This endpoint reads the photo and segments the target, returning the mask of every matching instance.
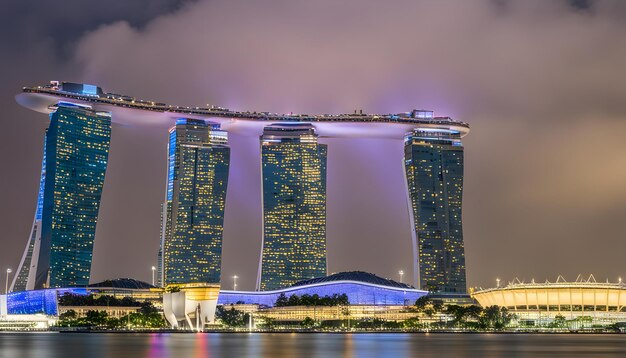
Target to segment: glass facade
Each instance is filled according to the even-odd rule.
[[[179,119],[174,127],[170,129],[168,153],[168,170],[165,202],[162,214],[162,238],[158,256],[159,283],[163,285],[193,283],[220,283],[224,210],[229,170],[230,150],[227,145],[227,134],[219,129],[219,125],[207,123],[203,120],[187,119]]]
[[[13,290],[37,289],[48,287],[64,287],[85,286],[89,283],[94,239],[101,195],[107,166],[111,131],[111,119],[108,113],[95,112],[88,106],[59,102],[50,116],[51,121],[45,137],[45,148],[37,210],[31,235],[13,286]]]
[[[314,128],[309,124],[299,124],[289,123],[269,126],[265,128],[261,137],[263,200],[263,245],[257,286],[261,290],[273,290],[290,286],[298,281],[326,275],[326,178],[327,146],[319,143]]]
[[[54,289],[34,290],[23,292],[15,292],[6,294],[7,314],[12,315],[26,315],[43,314],[49,316],[54,316],[58,315],[58,311],[57,298],[65,294],[82,295],[88,295],[87,289],[82,288],[75,289]]]
[[[339,281],[337,282],[328,282],[320,284],[291,287],[278,290],[258,292],[232,291],[221,291],[218,300],[218,305],[224,305],[240,303],[251,304],[258,304],[273,307],[279,296],[284,293],[288,297],[292,295],[302,296],[306,294],[310,295],[329,296],[336,294],[346,294],[351,305],[413,305],[417,299],[427,294],[427,292],[414,289],[403,289],[395,287],[388,287],[375,285],[354,281]]]
[[[415,238],[414,246],[417,256],[418,285],[420,289],[437,292],[466,293],[465,259],[462,226],[462,202],[464,159],[464,150],[461,143],[460,132],[443,128],[419,128],[408,134],[405,139],[405,167]]]

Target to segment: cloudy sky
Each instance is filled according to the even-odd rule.
[[[493,286],[496,279],[554,279],[560,273],[573,280],[580,272],[614,280],[625,274],[623,256],[626,251],[626,95],[626,2],[619,0],[576,1],[556,0],[391,1],[359,0],[175,1],[159,0],[89,2],[77,0],[59,2],[0,0],[1,129],[0,134],[0,266],[16,268],[28,237],[34,212],[47,117],[17,106],[13,97],[22,87],[57,80],[94,83],[109,91],[178,105],[216,104],[234,109],[279,112],[346,113],[358,108],[370,113],[396,113],[424,107],[469,123],[473,129],[464,141],[466,151],[464,228],[469,286]],[[329,271],[362,270],[397,279],[397,270],[412,271],[410,228],[398,161],[402,143],[393,140],[329,139],[328,258]],[[94,253],[92,281],[118,277],[133,277],[150,281],[150,266],[155,264],[159,235],[159,206],[164,194],[167,126],[124,127],[115,125]],[[241,288],[254,288],[261,240],[261,210],[258,166],[245,165],[258,142],[233,135],[233,165],[227,205],[223,259],[223,278],[238,274]]]

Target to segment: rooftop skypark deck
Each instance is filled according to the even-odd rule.
[[[469,124],[446,117],[435,117],[433,111],[423,110],[414,110],[405,113],[389,114],[366,114],[359,110],[349,114],[322,114],[318,115],[300,114],[282,114],[252,111],[235,111],[216,106],[198,107],[179,106],[138,99],[130,96],[104,92],[100,87],[76,83],[52,81],[48,85],[23,88],[22,92],[16,96],[17,103],[41,113],[50,113],[50,107],[61,101],[90,105],[97,111],[113,112],[112,122],[126,125],[147,124],[156,124],[161,122],[172,123],[174,119],[182,117],[208,119],[219,122],[225,130],[234,131],[252,129],[251,133],[259,134],[263,127],[273,123],[288,122],[297,122],[312,123],[321,136],[341,137],[352,136],[402,138],[404,134],[416,128],[443,128],[458,131],[462,137],[469,133]],[[143,112],[140,116],[136,111]]]

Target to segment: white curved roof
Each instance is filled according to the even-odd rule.
[[[564,281],[536,283],[511,282],[506,286],[480,290],[473,293],[473,297],[484,307],[495,305],[506,307],[514,307],[518,309],[535,309],[539,306],[588,306],[596,308],[600,306],[602,310],[607,310],[611,307],[615,307],[619,310],[626,305],[626,285],[622,283],[598,282],[590,279],[573,282]]]

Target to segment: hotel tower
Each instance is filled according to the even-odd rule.
[[[313,126],[307,123],[284,123],[266,126],[261,137],[263,214],[263,241],[257,288],[261,290],[273,290],[289,286],[301,280],[325,276],[327,272],[326,253],[326,178],[327,146],[318,143],[318,137]]]
[[[461,141],[461,133],[447,126],[418,127],[406,136],[404,149],[405,155],[405,170],[408,188],[411,221],[414,232],[414,255],[417,259],[416,268],[419,288],[433,292],[448,293],[466,293],[465,261],[462,222],[462,202],[464,159],[464,151]],[[452,120],[448,118],[434,118],[432,122]],[[424,110],[425,116],[433,113]]]
[[[13,291],[39,289],[47,287],[62,287],[85,286],[89,283],[96,226],[107,165],[111,131],[111,118],[109,113],[93,111],[92,106],[60,102],[51,108],[50,123],[45,135],[44,153],[36,212],[30,236],[11,287]]]
[[[168,162],[166,196],[162,216],[162,237],[158,256],[160,261],[158,265],[159,284],[166,286],[170,284],[212,284],[220,282],[223,227],[226,194],[229,171],[230,149],[227,145],[227,133],[221,130],[219,125],[195,119],[178,119],[175,126],[169,130]]]

